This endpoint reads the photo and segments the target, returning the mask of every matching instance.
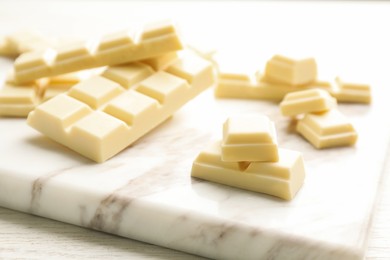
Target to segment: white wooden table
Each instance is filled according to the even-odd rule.
[[[213,30],[218,30],[222,38],[232,32],[232,37],[245,37],[246,33],[260,35],[253,41],[244,43],[252,47],[262,42],[261,35],[266,39],[271,35],[261,34],[265,29],[269,34],[269,27],[253,14],[255,8],[264,8],[271,11],[269,18],[298,11],[311,15],[307,21],[301,20],[297,24],[309,24],[307,30],[319,28],[328,28],[323,24],[318,25],[312,19],[317,12],[325,16],[329,15],[329,31],[323,35],[332,35],[332,30],[337,29],[337,21],[346,21],[341,27],[361,30],[361,40],[369,42],[371,40],[377,42],[373,46],[380,48],[385,57],[390,57],[389,42],[385,29],[390,23],[390,3],[357,3],[351,2],[341,3],[272,3],[225,3],[220,1],[195,3],[149,2],[143,3],[119,1],[72,1],[32,2],[1,0],[0,5],[0,34],[3,35],[19,29],[30,28],[39,30],[46,34],[57,36],[67,36],[88,37],[124,28],[134,22],[163,18],[172,18],[180,22],[183,28],[193,28],[182,32],[189,39],[200,36],[212,39],[215,45],[221,45]],[[0,259],[40,259],[44,258],[109,259],[127,258],[134,259],[202,259],[202,258],[140,242],[82,228],[5,209],[0,207]],[[367,252],[367,259],[390,259],[390,178],[390,162],[380,185],[382,190],[378,195],[378,202]],[[263,55],[267,57],[277,50],[281,52],[299,47],[299,41],[287,43],[276,40],[272,47],[265,47]],[[363,71],[367,64],[360,57],[369,57],[369,48],[355,57],[352,52],[345,55],[333,70],[341,69],[343,59],[356,58]],[[385,73],[389,71],[388,64],[371,64],[379,71]],[[343,32],[336,30],[332,41],[339,41],[342,46],[342,39],[338,38]],[[245,32],[247,23],[257,23],[259,26],[251,26],[252,32]],[[362,24],[353,26],[353,22],[358,21],[362,17]],[[351,37],[358,35],[355,30]],[[319,43],[314,38],[312,44]],[[295,32],[289,32],[289,38]],[[347,30],[345,37],[350,36]],[[277,32],[272,37],[277,38]],[[259,31],[252,31],[257,27]],[[301,36],[299,31],[297,37]]]

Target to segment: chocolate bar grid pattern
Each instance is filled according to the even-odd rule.
[[[27,82],[44,77],[50,77],[66,73],[97,67],[121,64],[157,56],[161,55],[165,53],[182,49],[182,45],[176,31],[175,27],[169,22],[154,24],[148,24],[134,32],[128,31],[121,32],[104,36],[98,41],[83,42],[68,45],[61,48],[32,52],[23,54],[15,61],[14,66],[15,79],[17,83]],[[141,34],[136,32],[141,30]]]
[[[188,56],[179,59],[164,71],[155,72],[145,64],[135,63],[131,64],[132,70],[127,77],[138,79],[128,90],[115,82],[102,76],[96,76],[78,84],[66,93],[57,96],[39,106],[29,114],[28,123],[34,128],[58,142],[97,162],[103,162],[118,153],[165,120],[191,99],[213,84],[214,80],[213,70],[210,63],[198,57]]]

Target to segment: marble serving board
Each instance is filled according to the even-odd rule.
[[[105,163],[99,164],[91,161],[43,136],[27,125],[24,119],[0,118],[0,206],[127,237],[178,250],[211,258],[234,259],[359,259],[364,257],[364,252],[390,136],[390,123],[382,120],[383,111],[388,111],[389,103],[378,95],[372,105],[343,104],[338,107],[353,123],[359,135],[357,146],[322,150],[316,150],[294,131],[294,122],[288,118],[282,117],[276,103],[252,100],[216,100],[211,88],[186,105],[172,117],[133,145]],[[302,151],[305,161],[307,176],[303,186],[293,201],[285,201],[268,195],[246,191],[197,179],[190,176],[192,162],[199,152],[222,135],[222,124],[229,115],[259,112],[269,116],[276,124],[279,147]]]

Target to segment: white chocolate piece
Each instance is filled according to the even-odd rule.
[[[135,36],[131,35],[129,31],[108,35],[102,38],[97,44],[93,45],[86,43],[75,45],[71,44],[50,51],[51,56],[47,50],[41,52],[27,53],[18,58],[15,62],[14,68],[15,72],[15,80],[19,83],[28,82],[38,78],[48,77],[80,70],[104,66],[122,64],[134,61],[146,59],[162,55],[166,53],[181,49],[182,45],[174,27],[171,23],[164,22],[151,25],[145,25],[144,30],[139,40],[134,39]],[[98,46],[95,48],[91,47]]]
[[[205,150],[201,152],[195,160],[192,167],[191,176],[218,183],[230,186],[271,195],[287,200],[292,200],[303,184],[305,177],[305,171],[303,159],[300,153],[295,151],[284,149],[279,149],[279,162],[224,162],[221,158],[221,142],[216,142]]]
[[[357,138],[357,134],[351,123],[347,119],[342,113],[335,109],[319,114],[306,114],[303,119],[299,120],[297,126],[297,131],[304,137],[314,146],[319,149],[323,148],[341,146],[347,146],[355,144]]]
[[[278,101],[282,100],[284,96],[288,93],[300,90],[299,88],[289,86],[285,85],[275,86],[267,83],[261,82],[256,82],[250,79],[248,75],[242,74],[232,74],[224,76],[224,78],[219,77],[218,83],[215,89],[215,96],[219,98],[228,98],[251,99],[260,99],[267,100]],[[227,76],[231,79],[225,77]]]
[[[110,158],[134,142],[164,121],[183,105],[213,84],[214,78],[211,63],[205,62],[202,69],[198,68],[198,64],[193,64],[198,74],[191,75],[193,82],[201,82],[202,84],[189,84],[187,78],[182,78],[167,72],[170,67],[165,71],[158,71],[137,83],[130,89],[123,88],[117,83],[101,76],[96,76],[80,83],[72,88],[67,93],[59,95],[40,105],[30,113],[27,120],[29,125],[54,140],[97,162],[102,162]],[[188,64],[179,74],[189,75],[194,71],[186,60],[181,62]],[[145,67],[137,67],[142,71]],[[133,71],[131,75],[137,73]]]
[[[210,78],[209,76],[210,62],[191,52],[184,52],[181,59],[178,59],[171,64],[166,70],[167,72],[184,79],[194,88],[200,88],[204,85],[209,85],[214,83],[214,77]]]
[[[0,116],[21,117],[25,117],[30,111],[34,109],[38,102],[37,93],[37,88],[32,85],[20,86],[16,87],[10,84],[6,84],[0,91]]]
[[[358,83],[346,82],[342,81],[338,76],[336,79],[337,87],[337,89],[333,94],[336,98],[338,100],[341,102],[356,103],[371,103],[371,89],[369,85],[367,84]]]
[[[327,92],[323,90],[319,89],[312,89],[308,90],[304,90],[290,93],[285,96],[283,100],[280,104],[280,108],[282,115],[287,116],[296,116],[300,114],[318,112],[324,112],[336,107],[337,101]]]
[[[137,83],[146,78],[155,72],[148,66],[141,63],[136,62],[126,65],[121,65],[108,67],[102,74],[104,77],[116,82],[126,89],[128,89],[133,86]]]
[[[122,87],[118,84],[112,81],[100,76],[95,76],[88,79],[77,84],[69,90],[68,95],[88,105],[93,109],[97,109],[115,97],[119,95],[124,91]]]
[[[227,119],[223,126],[223,140],[221,146],[221,152],[222,150],[221,159],[227,162],[252,161],[250,162],[259,161],[278,161],[278,151],[276,133],[274,123],[270,121],[268,117],[260,115],[242,115],[240,116],[234,116]]]
[[[313,58],[309,58],[297,60],[280,55],[274,55],[267,63],[265,69],[265,77],[271,82],[288,84],[294,86],[304,85],[314,81],[317,75],[317,67],[316,62]]]

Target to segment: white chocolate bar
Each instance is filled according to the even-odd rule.
[[[349,82],[345,82],[338,77],[336,79],[337,88],[335,92],[333,94],[334,97],[341,102],[356,103],[371,103],[371,89],[369,85],[367,84],[355,83]]]
[[[305,171],[303,159],[300,153],[295,151],[284,149],[279,149],[279,162],[224,162],[221,158],[221,142],[216,142],[198,155],[194,162],[192,167],[191,176],[218,183],[230,186],[271,195],[287,200],[292,200],[303,184],[305,177]]]
[[[15,78],[17,83],[27,82],[44,77],[50,77],[66,73],[97,67],[127,63],[159,56],[163,54],[181,49],[182,45],[174,27],[171,23],[165,22],[145,25],[140,36],[133,35],[128,31],[113,34],[102,37],[98,43],[90,42],[73,43],[62,47],[29,53],[25,53],[16,59],[14,66]]]
[[[299,60],[290,58],[280,55],[274,55],[267,63],[265,69],[265,76],[269,82],[278,83],[284,83],[292,86],[296,86],[308,84],[312,82],[316,79],[317,75],[317,68],[316,61],[312,58],[301,59]]]
[[[327,111],[337,106],[337,101],[327,92],[323,90],[319,89],[311,89],[309,90],[304,90],[290,93],[285,96],[283,100],[280,104],[280,108],[281,112],[284,116],[296,116],[300,114],[308,113],[321,112]]]
[[[352,125],[343,114],[337,110],[333,109],[329,111],[319,114],[306,114],[303,119],[299,120],[297,126],[297,131],[304,137],[314,146],[319,149],[323,148],[339,146],[347,146],[355,144],[357,137],[357,133]]]
[[[151,76],[144,72],[146,66],[133,67],[130,71],[128,77],[132,79],[136,77],[138,81],[132,86],[123,87],[110,79],[100,76],[95,76],[82,82],[70,89],[67,93],[59,95],[42,104],[28,115],[28,124],[42,133],[54,140],[97,162],[102,162],[110,158],[147,133],[169,117],[177,110],[191,99],[213,84],[214,80],[212,67],[210,63],[198,57],[188,60],[184,56],[171,65],[164,71],[154,72]],[[123,70],[118,78],[127,76]]]
[[[242,115],[238,116],[232,116],[227,119],[223,126],[223,140],[221,146],[221,159],[226,162],[255,161],[278,161],[278,151],[276,133],[274,123],[270,121],[268,117],[261,115]]]

